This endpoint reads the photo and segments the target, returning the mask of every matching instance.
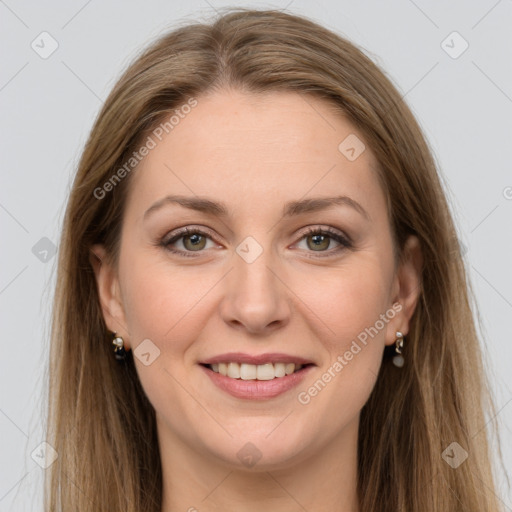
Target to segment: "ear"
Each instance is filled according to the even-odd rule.
[[[104,320],[107,327],[110,331],[115,332],[125,340],[124,346],[127,351],[130,347],[126,319],[121,297],[119,282],[116,270],[110,265],[106,256],[106,250],[102,244],[97,244],[90,247],[89,260],[94,270],[99,298]]]
[[[411,318],[416,308],[421,290],[421,279],[423,259],[420,242],[416,236],[410,235],[404,246],[402,262],[399,264],[393,285],[392,297],[397,313],[394,318],[389,321],[386,334],[386,345],[392,345],[396,340],[396,332],[400,331],[404,336],[408,335]],[[401,308],[398,312],[397,303],[399,303]]]

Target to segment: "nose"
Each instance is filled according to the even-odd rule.
[[[290,321],[290,293],[285,283],[285,277],[278,263],[269,250],[265,249],[253,262],[250,258],[245,259],[238,253],[233,256],[233,270],[226,275],[225,292],[220,307],[220,313],[224,321],[232,327],[253,334],[267,334],[283,327]]]

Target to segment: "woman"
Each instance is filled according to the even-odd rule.
[[[87,143],[69,199],[62,238],[53,322],[48,440],[60,456],[49,469],[47,510],[112,511],[244,510],[401,511],[497,511],[483,412],[490,408],[456,231],[430,151],[412,114],[386,76],[352,44],[307,19],[280,12],[237,9],[208,24],[178,28],[156,42],[128,68],[107,99]]]

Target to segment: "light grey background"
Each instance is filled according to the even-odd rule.
[[[366,1],[344,0],[255,2],[189,1],[177,4],[168,0],[113,2],[90,0],[31,2],[0,0],[0,43],[2,50],[0,73],[1,138],[2,144],[0,203],[1,240],[0,285],[1,336],[0,385],[0,511],[40,511],[42,469],[30,455],[43,442],[44,394],[48,348],[49,316],[57,259],[51,255],[52,244],[57,245],[66,198],[83,144],[104,99],[123,70],[139,49],[177,23],[205,19],[223,6],[270,7],[306,15],[359,44],[382,66],[399,88],[424,129],[438,161],[466,252],[467,266],[480,309],[485,349],[502,432],[503,453],[508,472],[512,475],[512,341],[509,328],[512,317],[512,173],[511,169],[512,117],[512,0],[482,0],[445,2],[418,0]],[[501,477],[498,492],[506,511],[512,510],[512,496]],[[51,39],[39,35],[46,30],[58,42],[58,49],[45,60],[31,47],[32,41],[40,53],[51,49]]]

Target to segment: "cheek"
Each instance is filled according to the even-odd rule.
[[[187,364],[188,350],[200,336],[206,317],[204,313],[205,295],[214,285],[217,280],[212,274],[202,276],[200,271],[191,267],[188,272],[173,268],[164,258],[157,258],[142,255],[126,258],[124,279],[123,298],[127,325],[130,333],[131,348],[134,353],[137,372],[142,385],[154,407],[158,411],[167,411],[171,402],[180,410],[193,409],[194,404],[190,405],[190,398],[179,383],[187,383],[189,368]],[[158,349],[149,348],[151,361],[147,366],[137,356],[142,350],[137,350],[138,345],[148,338]],[[193,413],[200,417],[202,411],[198,410]],[[158,355],[153,360],[153,349]]]
[[[361,256],[359,265],[350,265],[333,275],[333,279],[324,281],[321,286],[304,301],[315,305],[313,309],[328,328],[320,339],[326,354],[324,366],[319,374],[306,385],[311,387],[310,392],[303,387],[307,395],[319,405],[323,403],[325,408],[341,412],[341,416],[354,414],[364,405],[373,387],[381,364],[387,325],[395,313],[390,307],[388,293],[391,275],[382,262],[370,257],[365,261]]]
[[[393,270],[388,262],[369,252],[360,252],[342,266],[325,273],[310,274],[315,279],[299,289],[298,294],[315,314],[308,313],[306,307],[301,308],[301,315],[309,317],[309,325],[314,327],[318,350],[322,352],[322,367],[302,383],[296,394],[296,418],[303,418],[295,425],[301,439],[314,439],[318,446],[327,443],[357,421],[361,410],[367,401],[374,387],[381,364],[387,323],[382,320],[388,310],[389,288]],[[286,445],[288,432],[284,429],[279,432],[279,441]],[[321,418],[322,429],[318,430],[318,418]]]
[[[173,347],[179,348],[180,332],[187,331],[191,337],[199,324],[197,320],[197,310],[200,310],[201,300],[207,291],[215,285],[215,279],[212,273],[198,267],[176,268],[165,258],[165,254],[159,253],[160,249],[151,248],[147,251],[124,251],[128,256],[120,263],[121,279],[123,283],[123,303],[127,325],[134,345],[147,337],[163,347],[166,340],[173,340]]]
[[[151,275],[145,272],[145,279],[139,282],[133,277],[132,285],[133,289],[128,300],[126,309],[127,321],[132,342],[135,346],[141,341],[146,338],[153,340],[161,349],[179,351],[184,349],[181,342],[186,331],[186,337],[192,339],[200,331],[198,322],[193,321],[196,317],[201,297],[204,293],[203,287],[198,285],[191,285],[184,288],[182,280],[165,277],[152,279]]]
[[[219,279],[224,272],[215,271],[209,266],[193,266],[174,269],[165,258],[156,258],[141,251],[126,258],[122,266],[123,298],[127,327],[134,347],[147,337],[166,350],[182,351],[198,337],[211,316],[215,314],[214,307],[207,294],[220,284]],[[298,322],[306,322],[309,328],[325,346],[332,358],[346,351],[351,342],[373,325],[388,306],[389,270],[381,260],[371,254],[356,253],[338,268],[313,268],[308,271],[309,278],[304,278],[305,272],[303,268],[293,270],[287,274],[286,278],[296,300],[292,299],[298,314],[304,318]],[[371,339],[384,339],[385,329],[381,329],[377,336]],[[278,293],[287,293],[281,289]]]
[[[317,316],[317,324],[321,323],[326,327],[319,339],[328,340],[327,346],[332,350],[341,350],[367,328],[374,325],[389,306],[389,292],[391,280],[391,274],[385,263],[370,255],[357,254],[353,256],[353,261],[347,261],[342,267],[314,275],[313,280],[297,280],[297,294],[311,309]],[[383,338],[385,334],[385,329],[380,329],[379,336]]]
[[[352,319],[349,336],[345,337],[344,347],[339,347],[347,352],[347,360],[351,357],[348,352],[355,353],[354,358],[359,361],[359,365],[352,365],[355,369],[360,366],[362,371],[378,372],[384,348],[388,323],[393,317],[394,311],[389,303],[389,290],[390,284],[381,268],[377,267],[374,273],[366,272],[353,282],[353,287],[349,301],[345,304],[346,310]]]

